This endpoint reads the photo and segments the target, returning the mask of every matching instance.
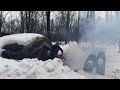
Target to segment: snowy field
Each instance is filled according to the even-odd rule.
[[[42,61],[35,58],[33,59],[26,58],[22,60],[19,60],[19,62],[11,59],[7,59],[0,57],[0,79],[117,79],[115,78],[119,79],[120,77],[120,53],[118,53],[118,48],[117,44],[112,45],[100,43],[96,43],[94,46],[89,43],[86,43],[82,42],[78,44],[77,44],[74,42],[70,42],[70,44],[65,45],[61,45],[62,49],[63,47],[65,58],[67,59],[63,60],[56,58],[53,60]],[[94,53],[97,55],[97,54],[100,50],[105,51],[106,59],[105,73],[104,77],[103,75],[96,74],[95,71],[91,73],[90,73],[83,71],[83,67],[84,63],[87,58],[89,54]],[[40,35],[34,34],[36,35],[24,35],[24,38],[19,35],[18,37],[18,35],[13,38],[12,36],[10,37],[4,37],[0,38],[0,47],[7,43],[12,43],[17,41],[18,43],[23,44],[27,44],[25,43],[31,40],[29,37],[32,36],[32,39],[33,38]],[[23,38],[24,40],[22,43]],[[3,50],[1,49],[0,49],[1,51]]]

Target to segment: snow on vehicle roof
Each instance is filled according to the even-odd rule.
[[[22,34],[17,34],[9,35],[1,37],[0,38],[0,55],[3,50],[2,51],[2,47],[6,44],[8,44],[17,43],[22,45],[26,45],[30,43],[34,38],[39,37],[44,37],[44,36],[40,34],[30,33],[20,33]]]

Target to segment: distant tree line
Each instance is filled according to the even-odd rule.
[[[14,18],[13,20],[13,17],[15,17],[15,14],[9,14],[14,11],[5,13],[5,11],[0,11],[0,33],[7,33],[11,34],[20,33],[37,33],[45,35],[47,37],[52,41],[64,41],[66,44],[70,42],[68,41],[74,41],[78,42],[83,41],[87,41],[87,39],[86,32],[91,32],[91,30],[93,30],[95,26],[95,11],[60,11],[19,11],[18,14],[19,14],[18,17]],[[108,20],[108,13],[106,10],[106,23]],[[117,11],[116,13],[116,17],[119,17],[119,13]],[[7,15],[9,15],[9,17],[7,20]],[[15,10],[14,12],[16,12]],[[89,28],[89,31],[88,30]]]

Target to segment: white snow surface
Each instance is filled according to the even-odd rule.
[[[101,43],[103,42],[97,43],[93,46],[88,42],[89,43],[80,42],[82,43],[77,44],[74,42],[70,42],[70,43],[65,45],[61,45],[64,51],[65,60],[62,60],[58,58],[56,58],[52,60],[50,59],[46,61],[39,60],[35,58],[31,59],[27,58],[24,59],[19,61],[19,62],[12,59],[7,59],[0,57],[0,79],[119,79],[120,77],[120,53],[118,53],[118,45],[116,44],[112,45]],[[100,50],[105,51],[106,61],[105,71],[105,75],[100,75],[95,73],[95,71],[94,71],[90,73],[83,71],[83,67],[84,63],[87,58],[89,54],[94,53],[97,55],[97,54]],[[0,47],[7,43],[7,44],[16,42],[24,45],[30,42],[32,38],[37,37],[35,36],[43,37],[42,35],[38,34],[34,34],[30,33],[32,34],[19,34],[1,37],[0,40]],[[2,49],[0,49],[0,52],[2,52]]]
[[[36,59],[27,59],[27,58],[22,60],[18,62],[14,60],[9,60],[1,58],[0,59],[0,79],[82,79],[86,77],[82,75],[79,75],[79,73],[77,73],[72,70],[68,66],[64,66],[61,60],[57,58],[56,58],[53,60],[44,61],[43,63],[43,61],[39,61],[39,60],[35,58]]]
[[[20,44],[25,45],[31,42],[32,40],[33,39],[37,37],[44,37],[44,36],[40,34],[30,33],[22,33],[20,34],[14,34],[1,37],[0,38],[0,43],[1,41],[0,47],[5,44],[17,43]]]

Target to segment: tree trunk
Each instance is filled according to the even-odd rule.
[[[67,18],[66,27],[66,33],[65,44],[69,43],[69,37],[70,29],[69,31],[70,27],[69,29],[70,16],[70,12],[68,10],[67,14]]]
[[[106,23],[108,23],[108,11],[106,11]]]
[[[92,24],[95,24],[95,11],[90,11],[90,20]]]
[[[93,45],[94,48],[95,42],[95,32],[94,34],[95,26],[95,11],[90,11],[90,27],[91,31],[89,32],[92,32],[88,38],[88,40],[90,40]]]
[[[1,34],[2,24],[2,17],[3,19],[2,15],[3,17],[2,13],[3,14],[1,10],[0,15],[0,32]]]
[[[119,11],[116,11],[116,23],[119,23]]]
[[[29,34],[31,32],[30,27],[30,23],[31,17],[30,19],[31,13],[31,11],[28,11],[28,28]]]
[[[24,14],[23,13],[25,12],[21,11],[20,13],[21,17],[21,28],[20,32],[23,33],[24,33]]]
[[[87,11],[87,19],[89,19],[90,15],[90,11]]]
[[[51,40],[50,29],[50,11],[46,11],[47,21],[47,37],[50,41]]]
[[[78,26],[76,36],[77,34],[77,43],[79,43],[80,35],[79,37],[80,33],[80,11],[78,11]]]
[[[30,22],[30,33],[33,33],[34,32],[33,27],[34,29],[34,13],[36,12],[32,11],[31,11],[30,16],[29,20],[30,18],[29,24]]]
[[[26,25],[27,33],[30,33],[30,15],[31,11],[26,11]]]
[[[26,18],[26,31],[28,34],[28,16],[27,11],[25,12]]]

